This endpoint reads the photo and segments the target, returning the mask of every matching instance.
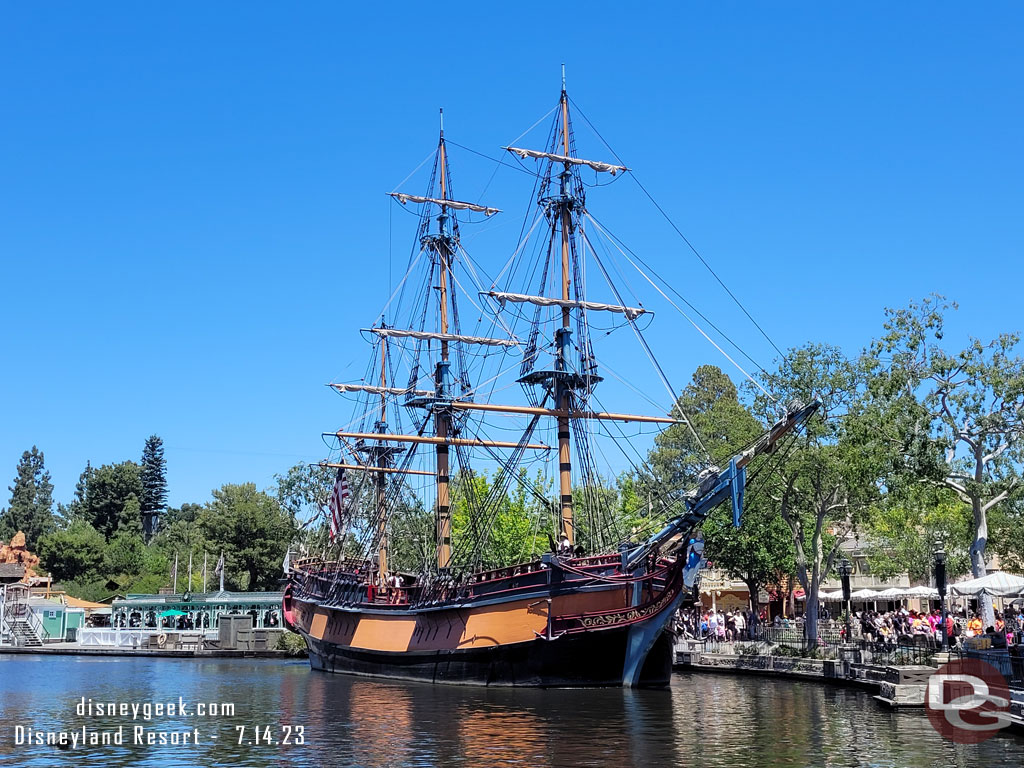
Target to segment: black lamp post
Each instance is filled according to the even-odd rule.
[[[935,584],[941,603],[941,624],[942,646],[944,651],[948,650],[947,611],[946,597],[947,591],[946,555],[941,541],[936,541],[934,556],[934,572]]]
[[[851,642],[851,590],[850,577],[853,571],[853,567],[851,563],[848,559],[844,558],[839,563],[838,568],[841,578],[843,597],[844,602],[846,606],[846,643]]]

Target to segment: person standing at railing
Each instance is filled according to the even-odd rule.
[[[972,637],[981,636],[983,625],[981,619],[976,615],[972,615],[967,624],[967,636]]]

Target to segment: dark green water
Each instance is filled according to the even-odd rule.
[[[921,711],[894,712],[880,707],[867,694],[817,684],[719,675],[677,675],[670,691],[492,690],[383,682],[313,673],[304,662],[0,656],[0,765],[30,766],[616,766],[728,768],[802,766],[1019,768],[1024,765],[1024,737],[1002,735],[974,747],[955,746],[939,738]],[[133,720],[131,714],[89,717],[75,713],[82,696],[95,702],[152,704],[183,699],[190,711],[202,702],[234,703],[234,716],[165,716]],[[82,746],[65,752],[52,745],[14,745],[17,725],[42,731],[124,726],[126,745]],[[199,730],[198,745],[132,745],[134,725],[165,734]],[[255,743],[257,726],[260,740],[283,741],[287,725],[293,741],[302,725],[305,744]],[[236,725],[245,727],[240,745]]]

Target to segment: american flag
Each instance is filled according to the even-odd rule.
[[[330,518],[329,523],[329,529],[330,541],[333,543],[342,530],[342,522],[344,513],[348,505],[351,494],[347,481],[346,474],[344,468],[339,468],[329,503]]]

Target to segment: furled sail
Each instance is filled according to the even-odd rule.
[[[623,166],[579,158],[575,158],[546,152],[514,147],[504,147],[505,150],[513,153],[523,158],[547,159],[556,162],[587,166],[598,172],[606,172],[613,175],[630,170]]]
[[[404,205],[408,202],[419,203],[434,203],[458,210],[466,210],[484,213],[486,217],[500,212],[500,210],[472,203],[443,199],[405,194],[403,193],[388,193]]]
[[[522,303],[528,303],[540,306],[557,306],[565,308],[579,308],[589,310],[606,311],[624,314],[628,319],[632,320],[643,314],[654,314],[648,309],[606,304],[597,302],[566,300],[557,298],[541,296],[498,292],[492,291],[485,294],[497,300],[503,306],[505,302]]]
[[[370,328],[365,330],[384,337],[412,338],[423,340],[433,340],[494,346],[503,346],[510,347],[519,346],[520,342],[514,339],[498,339],[463,335],[388,328]]]
[[[434,394],[428,390],[416,390],[408,388],[404,388],[380,386],[356,384],[348,384],[332,383],[328,385],[342,393],[349,392],[362,392],[381,395],[393,395],[397,396],[406,395],[416,395],[421,396]]]

